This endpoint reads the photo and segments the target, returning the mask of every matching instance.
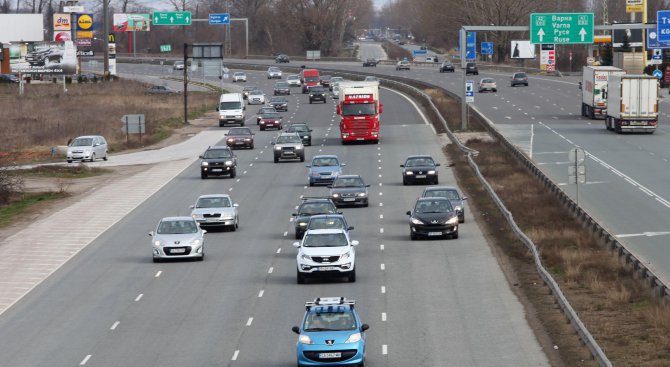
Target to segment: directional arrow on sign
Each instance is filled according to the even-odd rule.
[[[173,23],[174,23],[174,17],[170,17],[170,22]]]
[[[159,16],[155,16],[154,19],[154,23],[158,23],[159,18],[157,17]]]
[[[581,28],[580,32],[579,33],[580,37],[581,35],[581,41],[584,41],[585,40],[585,36],[587,33],[584,28]]]
[[[544,41],[543,40],[543,36],[544,38],[545,33],[542,28],[540,28],[537,34],[539,37],[540,42]],[[583,36],[582,37],[583,39]]]

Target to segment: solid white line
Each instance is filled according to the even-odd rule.
[[[277,254],[281,253],[281,248],[278,248],[276,252]]]
[[[380,270],[383,270],[381,271],[385,270],[385,265],[386,264],[382,263],[380,265]]]
[[[264,293],[264,290],[260,290],[258,296],[258,298],[262,298]]]
[[[246,325],[246,326],[250,326],[251,325],[253,321],[253,317],[250,317],[247,322]]]
[[[386,288],[385,286],[381,286],[381,293],[384,294],[386,293]]]
[[[388,348],[386,344],[382,345],[382,353],[383,355],[387,355],[388,351]]]
[[[110,328],[110,330],[115,330],[120,323],[120,321],[116,321]]]
[[[140,300],[143,296],[143,294],[139,294],[135,299],[135,302],[141,301]]]
[[[273,267],[270,267],[268,271],[268,275],[269,274],[273,273]]]
[[[233,360],[233,361],[237,360],[239,354],[239,350],[236,350],[233,355],[231,360]]]
[[[240,179],[237,179],[236,182],[240,182]]]
[[[91,357],[91,355],[87,355],[80,363],[80,366],[82,366],[86,364]]]
[[[158,271],[155,275],[156,278],[160,277],[160,276],[162,273],[162,271]]]
[[[532,160],[533,154],[533,149],[534,131],[534,124],[531,124],[531,131],[530,146],[530,150],[529,155],[531,160]]]
[[[381,187],[383,185],[380,181],[379,186]]]
[[[387,319],[387,315],[386,312],[382,312],[381,315],[381,319],[384,323]]]
[[[384,244],[380,244],[379,246],[381,251],[384,251],[385,247]]]

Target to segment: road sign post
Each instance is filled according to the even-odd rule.
[[[568,166],[569,183],[576,183],[576,201],[578,207],[579,205],[579,184],[586,184],[584,160],[585,162],[585,152],[583,148],[572,148],[569,152],[569,161],[572,165]]]
[[[185,11],[187,12],[153,12],[153,25],[191,25],[192,18],[191,17],[191,12]]]
[[[536,44],[540,43],[567,44],[592,44],[594,31],[594,17],[593,13],[534,13],[530,15],[530,29],[531,43]]]
[[[474,82],[473,80],[469,80],[465,82],[465,89],[466,103],[473,103],[474,101]]]

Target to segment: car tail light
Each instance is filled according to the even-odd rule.
[[[650,123],[649,124],[653,126],[655,126],[657,123],[657,121],[650,121]]]

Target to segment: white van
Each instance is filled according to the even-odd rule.
[[[219,113],[219,126],[222,127],[229,123],[234,124],[240,124],[240,126],[244,126],[245,122],[245,112],[246,108],[244,105],[242,93],[228,93],[220,95],[220,101],[217,110]]]

